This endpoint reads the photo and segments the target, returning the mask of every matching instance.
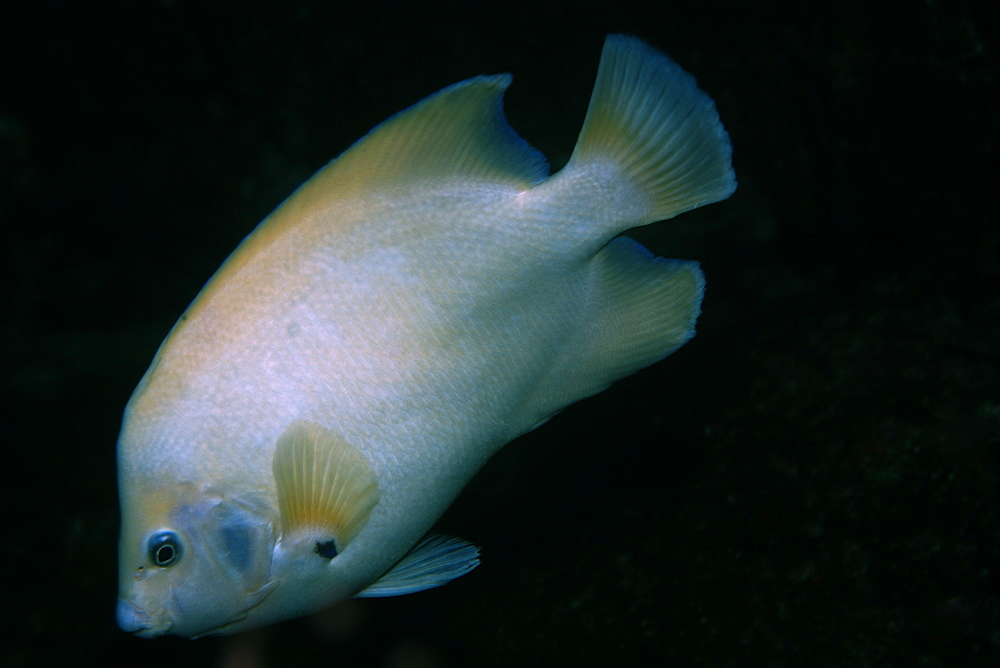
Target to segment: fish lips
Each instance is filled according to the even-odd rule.
[[[138,608],[127,600],[119,598],[117,604],[116,615],[117,623],[122,630],[141,638],[155,638],[169,633],[174,625],[164,609],[158,610],[154,616]]]

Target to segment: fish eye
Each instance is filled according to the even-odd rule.
[[[182,544],[179,536],[171,531],[162,531],[154,534],[149,538],[148,545],[148,554],[151,562],[155,565],[161,567],[169,567],[174,565],[181,559],[182,553]]]

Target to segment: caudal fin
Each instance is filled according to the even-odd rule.
[[[610,204],[605,223],[615,226],[602,232],[617,233],[634,226],[670,218],[690,209],[726,198],[736,189],[736,182],[731,163],[731,145],[711,99],[697,87],[694,78],[663,54],[634,37],[610,34],[605,43],[588,111],[572,157],[563,172],[570,179],[579,174],[591,179],[598,177],[607,188],[619,184],[618,192],[607,192],[602,199]]]
[[[558,225],[560,247],[590,257],[585,292],[588,296],[575,337],[552,362],[550,373],[525,405],[532,407],[531,419],[545,418],[569,403],[602,390],[611,383],[674,352],[693,336],[704,290],[704,278],[697,263],[656,257],[631,238],[617,236],[629,228],[669,218],[696,207],[726,198],[737,187],[731,163],[731,144],[710,98],[696,86],[694,79],[667,57],[632,36],[612,35],[607,38],[588,112],[573,154],[564,169],[536,189],[553,208],[571,211]]]

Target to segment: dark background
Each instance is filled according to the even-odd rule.
[[[4,626],[0,665],[21,665],[203,666],[256,657],[271,665],[406,666],[995,665],[1000,657],[1000,535],[996,492],[1000,422],[1000,245],[995,208],[998,112],[994,32],[985,21],[987,2],[663,2],[518,3],[473,10],[463,2],[420,8],[379,2],[39,2],[33,10],[7,8],[0,22],[0,216],[3,237],[2,422],[5,434]],[[122,407],[170,325],[230,250],[301,181],[380,121],[443,86],[479,73],[514,72],[506,106],[511,124],[559,167],[569,155],[588,99],[603,38],[607,32],[632,32],[664,50],[695,75],[715,101],[732,138],[739,189],[732,199],[637,234],[659,254],[701,260],[709,282],[698,337],[674,356],[570,410],[498,454],[442,520],[440,528],[483,545],[483,566],[447,588],[403,598],[352,602],[323,617],[282,624],[249,638],[142,641],[115,628],[117,509],[114,450]]]

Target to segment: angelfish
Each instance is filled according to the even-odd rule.
[[[677,64],[634,37],[608,36],[581,133],[567,166],[550,177],[546,159],[513,131],[502,114],[502,94],[511,82],[510,75],[478,76],[447,87],[382,123],[303,184],[247,237],[218,270],[169,333],[127,405],[118,444],[121,523],[118,624],[142,637],[233,633],[318,611],[352,596],[394,596],[441,585],[477,567],[479,549],[460,539],[427,533],[473,474],[503,445],[546,421],[563,408],[670,354],[692,337],[705,283],[697,263],[660,258],[620,233],[729,196],[735,188],[730,142],[711,100]]]

